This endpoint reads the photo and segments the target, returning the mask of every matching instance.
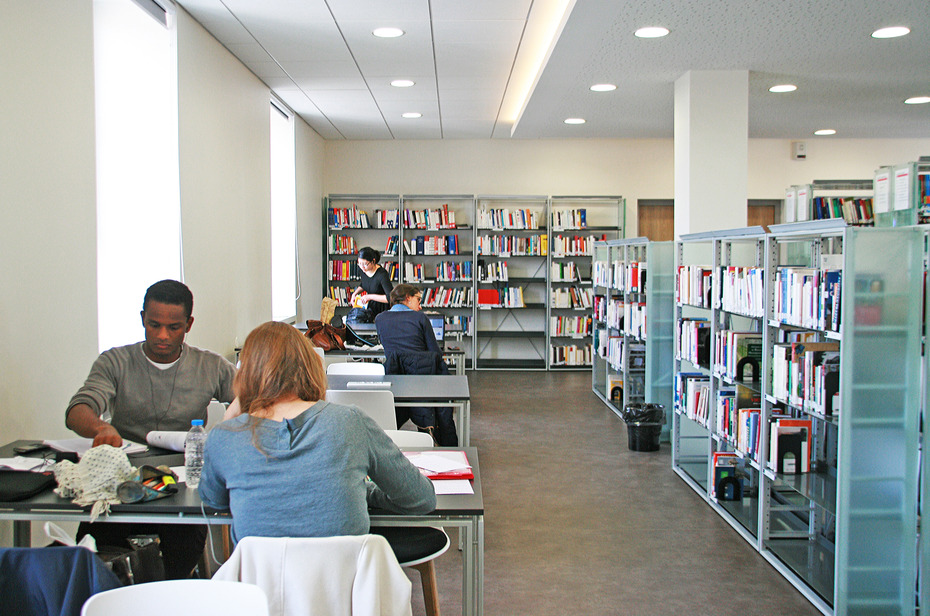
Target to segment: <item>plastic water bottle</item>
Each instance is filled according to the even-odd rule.
[[[204,446],[206,438],[206,434],[203,426],[204,420],[196,419],[191,421],[191,427],[185,439],[185,465],[186,485],[190,488],[197,488],[199,484],[203,466],[204,452]]]

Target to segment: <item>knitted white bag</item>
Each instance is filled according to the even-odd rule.
[[[120,483],[132,479],[136,471],[123,450],[109,445],[101,445],[88,450],[77,464],[67,461],[58,462],[53,468],[58,485],[54,492],[64,498],[73,498],[73,503],[82,506],[92,505],[89,521],[93,522],[100,514],[109,514],[110,504],[119,504],[120,500],[117,494],[117,488]]]

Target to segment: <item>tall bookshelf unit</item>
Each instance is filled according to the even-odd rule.
[[[593,356],[591,312],[593,293],[591,264],[595,241],[615,240],[622,237],[625,206],[624,199],[616,196],[554,196],[549,199],[549,238],[548,345],[548,366],[550,370],[591,370]]]
[[[477,308],[475,320],[475,367],[479,369],[547,369],[547,312],[548,264],[547,196],[478,196],[476,210],[476,236]]]
[[[473,344],[475,297],[474,223],[475,199],[473,195],[403,195],[401,199],[402,207],[402,228],[401,233],[403,250],[400,276],[403,282],[416,285],[423,291],[422,311],[442,314],[449,331],[461,332],[464,342],[462,346],[466,353],[466,365],[473,365]]]
[[[626,404],[634,402],[661,403],[669,416],[672,408],[672,377],[674,330],[674,242],[650,242],[646,237],[595,243],[592,265],[594,288],[593,322],[596,351],[592,367],[592,389],[618,416]]]
[[[901,226],[919,224],[927,224],[930,220],[930,157],[922,157],[919,161],[879,168],[875,173],[874,180],[875,222],[876,226]]]
[[[354,288],[358,286],[360,272],[357,265],[357,250],[369,246],[382,253],[381,264],[391,275],[391,280],[396,284],[399,280],[400,253],[397,247],[400,231],[400,195],[366,195],[334,194],[324,198],[324,210],[326,234],[324,240],[326,296],[338,300],[337,315],[345,315],[349,309],[348,300]]]
[[[684,370],[704,371],[710,398],[705,417],[692,418],[677,395],[672,437],[674,470],[824,614],[914,613],[917,583],[918,420],[921,390],[921,311],[923,271],[924,237],[920,228],[852,228],[837,220],[775,225],[764,236],[748,231],[684,236],[678,244],[679,296],[697,280],[710,282],[709,294],[676,303],[679,351],[689,312],[702,311],[712,330],[709,365],[694,366],[684,357],[675,358],[680,381]],[[719,363],[723,328],[735,325],[762,332],[761,383],[732,380]],[[764,316],[727,304],[733,295],[726,268],[756,260],[762,271]],[[728,417],[725,392],[732,386],[744,387],[761,402],[758,412],[737,416],[737,425],[748,430],[734,440],[721,431]],[[687,266],[711,270],[697,278]]]
[[[809,184],[794,186],[786,190],[785,207],[785,222],[797,222],[819,220],[841,219],[850,225],[870,226],[874,224],[873,180],[815,180]]]

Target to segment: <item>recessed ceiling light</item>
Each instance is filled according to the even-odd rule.
[[[781,85],[776,85],[769,88],[769,91],[775,93],[781,93],[792,92],[797,90],[797,86],[792,84],[779,84]]]
[[[393,80],[390,85],[394,87],[402,88],[411,87],[416,83],[411,80],[399,79],[397,80]]]
[[[402,114],[402,117],[408,119],[414,119],[421,118],[422,114],[418,112],[408,112]]]
[[[930,103],[930,96],[915,96],[917,97],[912,97],[905,100],[905,104],[925,104]]]
[[[669,34],[669,29],[662,27],[643,27],[634,32],[634,36],[641,38],[658,38],[663,37]]]
[[[564,120],[564,123],[569,124],[575,125],[584,124],[585,122],[586,121],[582,118],[568,118]]]
[[[876,30],[871,35],[873,38],[882,39],[900,37],[910,33],[910,29],[903,26],[895,26],[891,27],[887,27]]]
[[[600,92],[606,92],[615,90],[617,87],[616,85],[607,83],[596,84],[591,86],[590,89],[591,91]]]
[[[404,35],[404,31],[399,28],[391,27],[384,27],[373,30],[372,34],[377,37],[384,38],[395,38]]]
[[[822,129],[814,131],[814,134],[820,136],[827,136],[836,134],[836,130],[832,129]]]

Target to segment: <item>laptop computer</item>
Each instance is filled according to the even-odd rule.
[[[438,317],[429,317],[434,335],[441,348],[444,338],[444,318],[440,316]]]

